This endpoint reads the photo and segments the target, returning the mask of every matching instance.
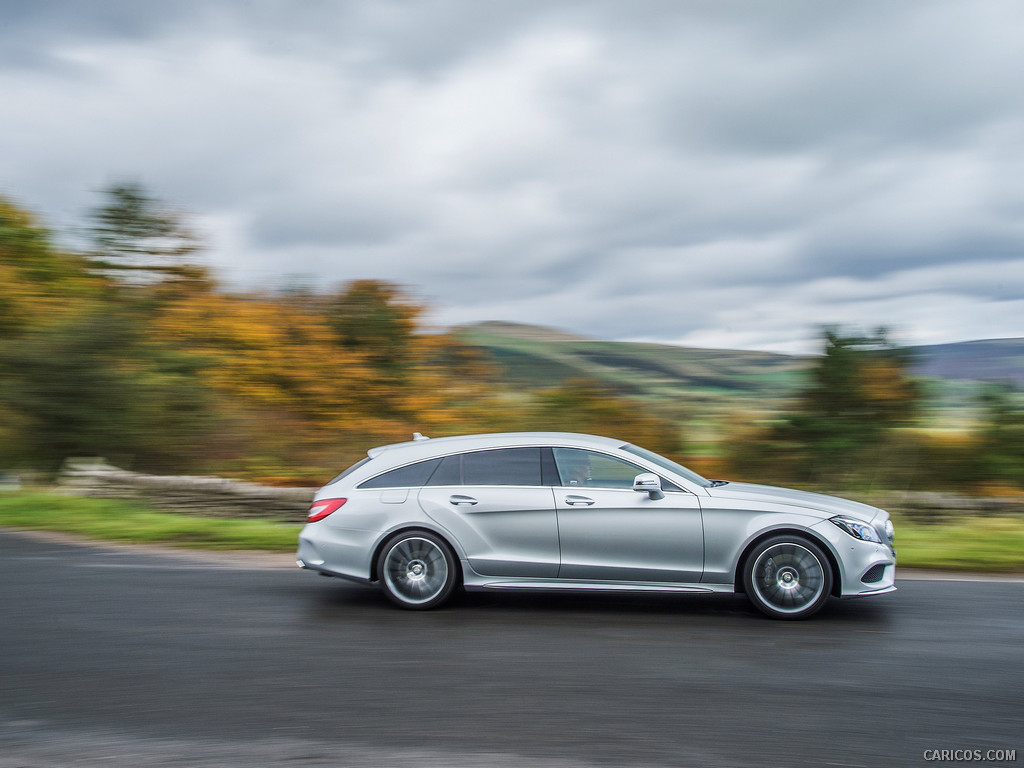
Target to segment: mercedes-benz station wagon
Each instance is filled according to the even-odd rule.
[[[569,433],[509,433],[428,439],[417,434],[411,442],[378,447],[317,492],[299,539],[298,565],[324,574],[381,586],[389,599],[404,609],[429,609],[442,605],[459,586],[467,590],[604,590],[643,592],[742,593],[763,613],[778,619],[803,619],[820,610],[831,597],[843,598],[882,594],[896,590],[893,527],[887,512],[867,505],[822,494],[708,479],[651,451],[614,439]]]

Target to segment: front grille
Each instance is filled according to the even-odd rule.
[[[862,577],[861,581],[866,584],[877,583],[883,579],[885,570],[885,564],[876,564],[869,569]]]

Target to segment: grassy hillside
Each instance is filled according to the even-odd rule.
[[[770,353],[686,348],[666,345],[591,340],[533,326],[489,322],[461,329],[457,333],[462,342],[484,349],[504,368],[504,379],[514,387],[526,389],[550,388],[568,379],[585,377],[600,381],[614,391],[648,404],[679,423],[692,456],[717,457],[724,435],[730,431],[730,419],[767,419],[780,411],[801,386],[808,359]]]
[[[799,387],[808,359],[773,353],[688,348],[665,345],[592,340],[532,326],[490,322],[459,329],[458,334],[462,342],[486,349],[506,369],[508,380],[518,385],[537,388],[554,385],[568,378],[587,377],[598,379],[619,392],[635,396],[668,399],[685,396],[689,401],[770,403],[786,399]]]

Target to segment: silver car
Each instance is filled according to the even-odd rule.
[[[853,597],[894,592],[895,564],[892,523],[887,512],[859,503],[825,495],[765,486],[709,480],[651,451],[610,438],[568,433],[510,433],[428,439],[417,434],[413,441],[370,449],[367,457],[318,490],[299,538],[298,566],[331,576],[380,585],[392,602],[407,610],[439,607],[459,585],[468,590],[608,590],[641,592],[744,593],[758,610],[777,619],[801,619],[820,611],[830,596]]]

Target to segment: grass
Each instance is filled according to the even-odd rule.
[[[906,567],[963,571],[1017,573],[1024,573],[1024,517],[982,517],[965,515],[938,523],[917,523],[899,518],[894,519],[899,566]]]
[[[92,539],[140,543],[154,543],[198,549],[232,550],[295,551],[300,525],[257,520],[217,519],[158,511],[137,502],[68,496],[42,492],[8,492],[0,494],[0,526],[66,532]],[[900,567],[982,572],[1024,573],[1024,518],[962,517],[928,525],[896,517],[897,546]]]
[[[295,551],[301,525],[258,520],[209,518],[154,510],[139,502],[94,498],[75,497],[43,492],[5,492],[0,495],[0,526],[66,532],[92,539],[138,543],[154,543],[198,549],[231,550]]]

